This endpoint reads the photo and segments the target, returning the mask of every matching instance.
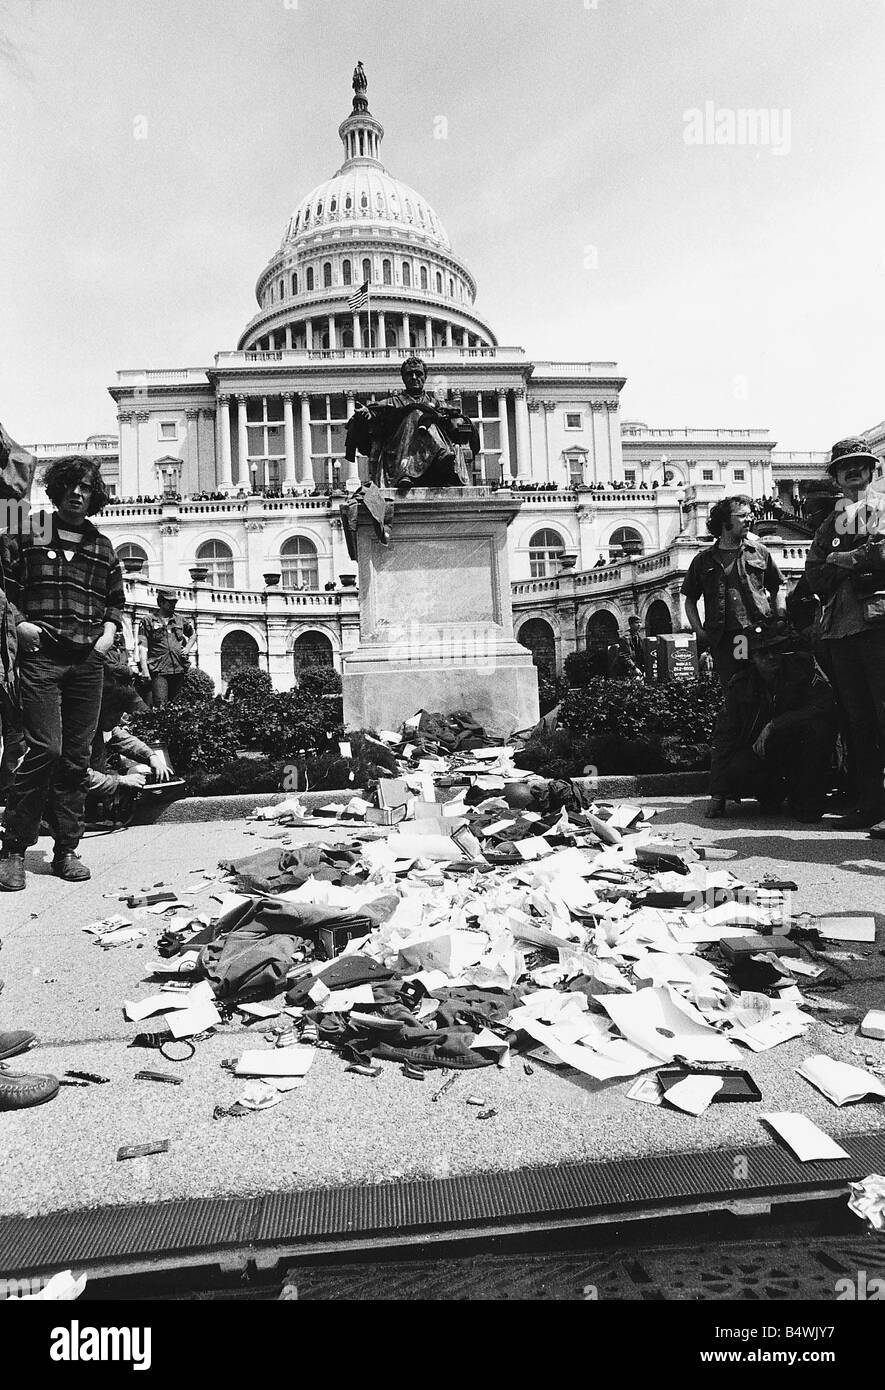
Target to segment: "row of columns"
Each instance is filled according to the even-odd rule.
[[[351,327],[354,349],[362,349],[365,326],[367,346],[371,341],[371,332],[374,324],[376,347],[387,347],[387,313],[383,310],[371,310],[364,315],[355,311],[351,315]],[[434,345],[432,316],[416,317],[414,322],[407,312],[392,316],[394,325],[398,327],[398,346],[404,348],[410,345],[411,335],[414,329],[417,348],[430,348]],[[458,346],[465,348],[475,345],[485,345],[482,339],[465,328],[458,328],[446,319],[441,325],[444,331],[444,342],[447,347]],[[284,348],[291,350],[293,346],[293,325],[286,326],[282,335],[271,331],[268,335],[269,350]],[[333,314],[316,321],[324,325],[330,351],[338,349],[338,317]],[[305,319],[305,350],[312,351],[315,347],[315,320]]]
[[[283,392],[284,457],[281,487],[297,486],[310,487],[314,484],[309,393]],[[218,488],[229,491],[234,487],[231,442],[231,396],[223,394],[218,397],[217,430]],[[517,480],[527,482],[532,480],[531,439],[526,389],[518,386],[514,391],[514,407],[516,435]],[[497,394],[502,477],[511,475],[511,457],[509,433],[507,390],[499,387]],[[240,484],[248,480],[241,474],[248,460],[247,396],[237,395],[237,423],[238,455],[241,473]],[[299,393],[300,427],[300,455],[296,463],[294,409],[294,397]],[[359,485],[358,462],[347,461],[346,484]],[[355,392],[346,392],[346,419],[350,419],[355,409]]]

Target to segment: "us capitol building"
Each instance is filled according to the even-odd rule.
[[[236,350],[218,352],[211,366],[119,371],[110,392],[118,407],[119,436],[93,436],[84,443],[30,445],[39,462],[74,450],[98,457],[114,500],[100,521],[125,564],[129,620],[152,608],[159,583],[179,590],[179,614],[196,617],[198,663],[221,685],[234,664],[245,660],[269,670],[278,689],[290,687],[304,664],[318,661],[336,665],[359,643],[358,595],[339,517],[339,503],[365,479],[366,460],[345,461],[345,424],[357,404],[401,390],[400,363],[413,351],[425,358],[429,388],[450,395],[476,423],[481,445],[472,480],[480,487],[516,487],[524,503],[508,534],[515,633],[541,666],[559,671],[567,654],[611,639],[635,612],[649,634],[686,628],[679,595],[683,575],[704,536],[709,504],[731,491],[786,499],[821,472],[824,454],[778,454],[765,429],[659,429],[621,419],[619,401],[625,379],[614,362],[538,361],[521,347],[503,345],[476,306],[476,281],[456,252],[439,217],[419,192],[389,174],[380,159],[384,128],[369,109],[362,65],[355,71],[352,110],[339,128],[344,158],[338,171],[301,200],[256,284],[257,312],[242,332]],[[802,572],[811,532],[803,524],[783,521],[758,527],[790,581]],[[885,453],[884,425],[866,433],[877,453]]]

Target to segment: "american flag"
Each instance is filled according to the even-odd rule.
[[[367,279],[358,290],[348,298],[348,303],[351,311],[356,312],[365,307],[368,301],[369,282]]]

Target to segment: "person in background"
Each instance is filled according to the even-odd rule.
[[[153,707],[161,708],[178,697],[190,663],[189,656],[196,639],[194,626],[188,621],[183,622],[176,615],[177,595],[171,589],[157,589],[157,612],[142,619],[139,625],[138,653],[142,678],[150,680]]]
[[[75,454],[55,460],[47,469],[43,486],[54,508],[49,525],[11,539],[6,594],[15,612],[23,725],[28,750],[15,772],[4,815],[0,889],[20,892],[25,886],[24,852],[38,838],[40,823],[52,790],[56,831],[51,871],[71,883],[90,879],[90,872],[75,853],[83,832],[86,783],[90,751],[100,712],[105,652],[109,652],[122,619],[124,588],[121,567],[110,541],[90,520],[109,500],[96,461]]]
[[[710,782],[710,799],[705,814],[710,819],[724,816],[727,799],[757,798],[764,811],[775,812],[787,797],[791,814],[803,824],[821,820],[829,787],[836,733],[836,712],[832,689],[810,653],[784,622],[766,630],[760,627],[749,636],[749,659],[729,681],[714,740]]]
[[[711,508],[708,524],[714,543],[693,557],[682,586],[687,619],[697,638],[699,649],[709,648],[715,671],[725,686],[746,656],[745,645],[734,640],[743,633],[772,621],[779,614],[779,592],[785,582],[768,549],[757,539],[750,536],[752,498],[744,495],[723,498]],[[704,616],[702,621],[697,607],[699,599],[703,601]]]
[[[885,771],[885,599],[876,603],[875,590],[885,593],[885,497],[869,490],[878,462],[863,439],[854,436],[834,444],[826,471],[835,478],[843,496],[816,532],[806,560],[805,572],[810,586],[822,602],[819,632],[845,718],[858,803],[836,823],[839,829],[870,828],[875,838],[885,838],[883,778]]]

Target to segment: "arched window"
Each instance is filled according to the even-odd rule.
[[[234,576],[233,554],[229,545],[220,540],[210,540],[202,544],[198,549],[196,555],[197,561],[208,568],[207,582],[215,588],[233,588]]]
[[[331,262],[325,262],[323,266],[323,283],[324,287],[331,287],[332,283],[332,267]]]
[[[285,291],[284,280],[281,278],[279,282],[279,297],[281,301],[283,300]]]
[[[441,295],[443,292],[443,287],[442,276],[440,272],[436,272],[435,277],[436,292]]]
[[[382,262],[382,280],[384,284],[389,285],[392,283],[392,272],[391,261],[386,258]]]
[[[323,211],[323,205],[322,201],[319,201],[316,208],[316,216],[318,219],[322,217]]]
[[[367,193],[363,192],[360,199],[360,207],[363,212],[367,212],[369,207],[369,201]]]
[[[141,547],[133,543],[125,543],[116,547],[116,554],[124,569],[128,573],[141,573],[145,578],[148,574],[148,559],[146,551]]]
[[[609,543],[610,550],[620,550],[624,556],[632,556],[641,555],[644,549],[641,534],[634,528],[625,526],[617,529],[610,538]]]
[[[364,258],[362,262],[362,272],[363,282],[367,281],[371,282],[372,276],[371,260],[368,258]]]
[[[345,198],[345,212],[350,212],[352,209],[352,198],[349,192]]]
[[[530,572],[532,578],[543,578],[555,573],[558,566],[558,561],[565,547],[561,536],[554,530],[546,528],[535,533],[529,542]]]
[[[616,617],[609,610],[601,609],[592,614],[587,624],[586,633],[587,650],[596,650],[600,648],[606,648],[612,643],[617,641],[619,637],[619,626]]]
[[[283,544],[280,554],[282,581],[283,588],[294,589],[315,589],[319,587],[317,551],[312,542],[304,537],[294,537]]]
[[[424,290],[428,289],[428,271],[427,267],[422,265],[420,268],[420,288]]]
[[[451,276],[449,279],[449,297],[454,298],[455,293],[454,284],[454,280]]]
[[[307,670],[318,666],[328,668],[334,666],[332,645],[328,637],[318,632],[310,631],[304,633],[295,640],[293,647],[294,668],[296,676]]]
[[[305,226],[309,224],[311,215],[309,207],[305,207],[303,218]]]
[[[291,278],[292,290],[293,295],[298,295],[298,277],[297,273],[293,273]]]
[[[314,288],[314,272],[312,267],[308,267],[306,273],[306,289],[311,292]]]
[[[529,620],[523,624],[518,633],[518,642],[531,652],[534,665],[538,670],[551,677],[556,674],[556,654],[555,635],[552,628],[545,620],[535,618]]]
[[[342,278],[343,284],[348,285],[352,284],[352,269],[350,259],[345,259],[342,263]]]
[[[223,637],[220,650],[222,684],[227,685],[235,671],[244,667],[259,667],[259,651],[258,644],[252,636],[244,632],[236,631],[228,633]]]
[[[404,287],[411,287],[412,280],[411,277],[411,267],[408,261],[404,261],[402,268],[402,282]]]

